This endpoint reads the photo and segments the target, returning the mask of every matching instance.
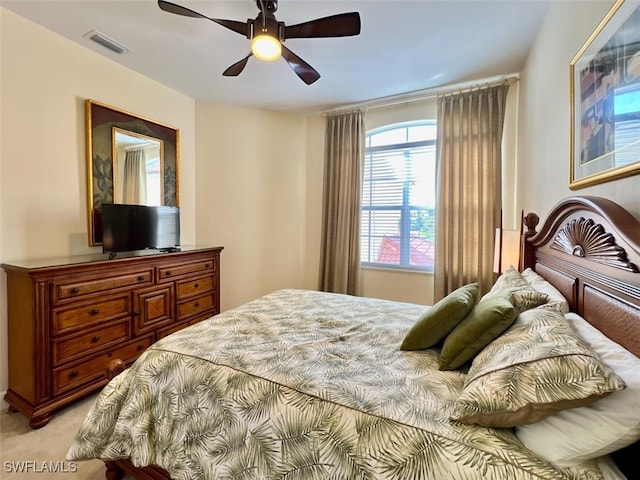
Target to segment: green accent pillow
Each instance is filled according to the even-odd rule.
[[[439,370],[455,370],[474,358],[476,354],[508,328],[517,319],[517,311],[509,300],[510,299],[497,295],[483,297],[464,320],[456,326],[444,341],[440,359]]]
[[[406,335],[401,345],[400,350],[418,350],[432,347],[440,341],[463,320],[475,305],[478,294],[478,283],[470,283],[455,290],[428,309],[416,322]]]

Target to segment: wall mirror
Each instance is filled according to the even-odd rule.
[[[102,244],[102,232],[101,207],[103,202],[143,204],[152,205],[179,206],[178,174],[179,154],[179,130],[91,100],[86,100],[87,164],[88,202],[88,223],[89,245],[94,246]]]
[[[114,203],[136,204],[157,206],[162,205],[164,174],[163,168],[164,162],[164,141],[156,138],[131,132],[114,126],[112,132],[113,185]]]

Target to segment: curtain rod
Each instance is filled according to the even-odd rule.
[[[323,112],[324,115],[344,111],[355,110],[361,108],[371,109],[387,107],[398,104],[424,100],[435,97],[439,95],[447,95],[455,93],[459,93],[481,87],[488,87],[503,84],[511,84],[519,81],[519,74],[508,74],[499,76],[489,77],[484,79],[448,85],[410,92],[402,94],[380,98],[335,108]]]

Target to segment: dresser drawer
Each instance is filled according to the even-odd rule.
[[[100,277],[101,273],[97,273],[92,277],[85,276],[74,278],[65,277],[67,278],[54,279],[52,283],[53,291],[53,303],[56,304],[89,295],[98,293],[137,286],[151,285],[153,277],[151,269],[145,269],[115,276],[105,277]]]
[[[210,294],[195,298],[178,303],[178,321],[181,321],[190,317],[204,312],[208,310],[212,310],[214,307],[213,295]]]
[[[213,260],[206,260],[188,263],[183,263],[172,265],[163,266],[158,268],[158,280],[166,280],[185,275],[200,273],[205,273],[212,274],[215,270],[215,264]]]
[[[182,299],[188,297],[201,294],[213,290],[214,284],[214,276],[207,276],[176,282],[177,288],[177,295],[178,299]]]
[[[86,303],[67,308],[61,308],[53,311],[53,335],[58,335],[71,332],[78,329],[84,329],[124,317],[130,316],[131,312],[131,298],[130,294],[127,294],[101,301]]]
[[[129,343],[112,351],[67,367],[64,367],[54,370],[53,381],[53,394],[55,395],[89,382],[104,379],[107,366],[111,360],[120,359],[128,364],[135,360],[144,350],[150,346],[153,340],[151,335]]]
[[[129,339],[130,335],[129,328],[129,322],[127,321],[113,325],[88,333],[67,338],[63,340],[55,341],[53,345],[53,361],[55,366],[81,356],[87,356],[98,350],[123,342]]]

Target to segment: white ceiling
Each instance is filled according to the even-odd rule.
[[[197,100],[294,112],[316,112],[391,96],[519,72],[552,0],[314,0],[280,0],[276,18],[287,26],[326,16],[353,11],[361,13],[362,30],[359,36],[342,38],[292,39],[286,42],[286,46],[320,72],[321,78],[310,86],[305,85],[282,59],[275,62],[263,62],[253,57],[239,77],[223,77],[222,72],[249,52],[249,39],[207,20],[179,16],[159,10],[156,0],[65,0],[0,0],[0,5],[102,55],[158,81]],[[243,21],[257,17],[258,11],[255,0],[175,0],[174,2],[210,17]],[[96,29],[132,50],[127,55],[117,55],[82,36]]]

